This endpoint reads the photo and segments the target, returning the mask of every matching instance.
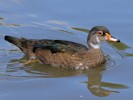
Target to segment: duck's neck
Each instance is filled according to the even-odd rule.
[[[100,43],[101,43],[99,39],[97,38],[99,37],[97,37],[89,39],[88,44],[89,48],[98,49],[100,49]]]

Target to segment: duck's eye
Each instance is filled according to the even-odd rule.
[[[99,35],[103,35],[103,32],[102,31],[98,31],[98,32]]]

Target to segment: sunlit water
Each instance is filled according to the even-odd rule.
[[[56,98],[58,100],[78,100],[82,99],[86,100],[91,99],[95,100],[100,99],[116,100],[121,99],[126,99],[133,98],[132,94],[133,92],[133,80],[132,78],[133,74],[132,61],[133,51],[132,47],[133,29],[132,30],[133,22],[133,15],[132,10],[133,8],[131,0],[125,1],[110,1],[112,0],[106,1],[107,0],[99,1],[94,0],[88,1],[64,0],[53,1],[51,0],[1,0],[0,3],[1,8],[0,9],[0,66],[0,99],[3,100],[40,100],[44,99],[47,100],[51,100]],[[86,45],[86,39],[88,34],[88,30],[95,25],[103,25],[109,28],[113,36],[118,38],[123,42],[114,44],[110,43],[106,43],[102,44],[102,49],[106,57],[107,62],[103,65],[98,68],[93,69],[88,71],[78,71],[62,69],[38,63],[32,63],[28,65],[23,65],[28,59],[18,48],[4,40],[4,35],[9,35],[19,37],[23,37],[31,39],[59,39],[72,41],[80,43]],[[105,98],[99,98],[101,97],[107,97]]]

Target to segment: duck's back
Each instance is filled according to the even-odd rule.
[[[15,37],[9,36],[5,36],[5,40],[6,40],[11,43],[15,45],[21,49],[23,53],[24,52],[27,55],[31,56],[29,57],[33,57],[35,56],[33,52],[38,48],[43,48],[41,49],[49,51],[53,54],[54,52],[54,54],[57,53],[62,53],[66,52],[71,53],[77,52],[82,50],[86,50],[89,49],[85,46],[84,45],[69,41],[61,40],[52,40],[44,39],[40,40],[30,39],[20,38],[20,39]]]

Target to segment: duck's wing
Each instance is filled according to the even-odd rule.
[[[32,39],[18,38],[10,36],[5,36],[5,40],[6,40],[11,43],[15,45],[21,49],[25,54],[32,55],[33,51],[34,51],[38,48],[41,48],[45,50],[49,50],[53,53],[60,52],[76,52],[80,50],[86,50],[87,48],[87,47],[81,44],[69,41],[61,40],[47,40],[49,39],[36,40]]]
[[[44,50],[49,50],[53,53],[57,53],[58,51],[58,53],[69,52],[77,52],[81,50],[87,50],[87,47],[81,44],[80,44],[73,42],[61,40],[40,40],[40,43],[34,45],[33,50],[34,53],[38,48],[40,48]]]

